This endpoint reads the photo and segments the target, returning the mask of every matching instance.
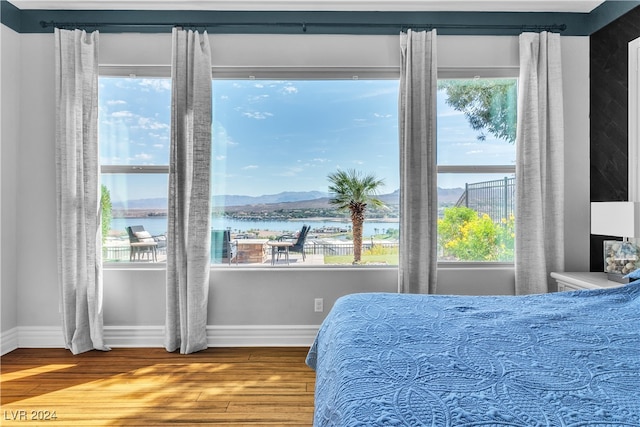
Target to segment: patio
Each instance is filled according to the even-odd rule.
[[[215,268],[270,267],[297,267],[326,265],[325,260],[325,255],[340,255],[347,256],[353,254],[353,246],[351,242],[326,239],[313,239],[305,245],[305,261],[300,253],[290,253],[288,265],[285,258],[282,254],[272,266],[272,248],[267,243],[269,239],[238,239],[239,248],[237,264],[233,259],[230,266],[227,259],[221,260],[214,260],[212,264]],[[114,239],[108,239],[103,248],[103,264],[109,264],[130,263],[130,245],[128,239]],[[157,262],[148,257],[133,260],[134,264],[150,264],[166,262],[166,250],[157,250]],[[363,250],[369,249],[373,244],[377,247],[397,248],[398,242],[375,241],[377,242],[364,241]]]
[[[282,256],[277,260],[273,266],[285,266],[290,267],[303,266],[324,265],[324,255],[320,254],[305,254],[306,259],[304,262],[300,253],[291,253],[289,257],[289,265]],[[130,263],[130,249],[127,243],[127,246],[105,246],[103,249],[103,260],[105,264]],[[254,258],[253,260],[249,258],[243,259],[242,256],[238,263],[232,262],[230,266],[226,261],[222,262],[212,263],[212,266],[218,268],[227,268],[258,267],[262,266],[267,267],[272,267],[270,247],[265,257],[260,261]],[[158,251],[157,256],[157,261],[153,261],[153,259],[149,258],[136,259],[133,263],[138,264],[147,264],[166,263],[166,251]]]

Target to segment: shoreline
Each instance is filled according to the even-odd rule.
[[[233,220],[237,221],[262,223],[260,222],[302,222],[306,221],[319,222],[331,222],[351,224],[351,220],[347,218],[331,217],[307,217],[303,218],[270,219],[254,219],[230,218]],[[165,218],[168,216],[167,215],[142,215],[112,216],[112,219],[118,219],[122,220],[127,219],[144,219]],[[364,222],[395,223],[399,223],[400,219],[398,218],[366,218]],[[217,216],[212,218],[227,218]]]

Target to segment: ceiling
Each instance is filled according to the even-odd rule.
[[[640,5],[640,0],[7,0],[0,0],[0,22],[19,33],[52,33],[54,27],[99,29],[103,33],[151,33],[164,32],[175,26],[203,28],[211,33],[238,34],[328,34],[381,35],[397,34],[408,28],[438,28],[438,35],[516,35],[526,31],[554,31],[566,36],[589,36]]]
[[[293,11],[418,11],[477,12],[555,12],[588,13],[598,7],[605,0],[132,0],[112,0],[108,1],[90,0],[8,0],[20,10],[34,9],[53,10],[202,10]]]

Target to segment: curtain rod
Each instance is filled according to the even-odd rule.
[[[566,24],[550,24],[546,25],[508,24],[396,24],[374,23],[339,23],[313,22],[291,23],[287,22],[235,23],[178,23],[125,23],[103,22],[86,23],[72,22],[39,21],[42,28],[54,27],[65,28],[86,28],[115,27],[170,27],[193,28],[250,27],[264,26],[269,27],[277,27],[300,28],[302,32],[307,32],[307,27],[321,27],[325,28],[334,27],[379,28],[398,28],[401,32],[410,29],[444,29],[465,30],[469,29],[488,30],[509,30],[532,31],[566,31]]]

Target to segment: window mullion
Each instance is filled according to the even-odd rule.
[[[438,165],[437,169],[438,173],[515,173],[516,169],[515,165]]]
[[[101,165],[101,173],[169,173],[169,165]]]

